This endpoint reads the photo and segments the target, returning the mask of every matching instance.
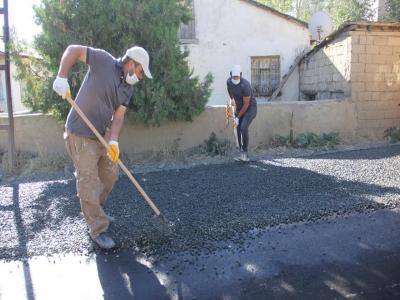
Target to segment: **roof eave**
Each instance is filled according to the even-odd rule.
[[[346,31],[353,31],[361,28],[359,27],[365,27],[369,30],[375,27],[376,28],[380,27],[382,28],[397,28],[400,32],[400,22],[366,22],[360,21],[362,22],[345,22],[329,35],[327,36],[317,45],[304,56],[302,60],[303,60],[309,56],[313,53],[322,48],[328,44],[342,33]]]
[[[280,12],[266,5],[260,3],[254,0],[240,0],[255,6],[268,11],[276,15],[294,23],[302,27],[305,27],[307,30],[308,28],[308,23],[296,18],[286,14]]]

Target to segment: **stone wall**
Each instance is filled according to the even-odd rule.
[[[375,139],[380,140],[383,138],[385,129],[395,126],[400,126],[400,32],[370,31],[351,31],[352,51],[351,62],[351,86],[352,92],[351,97],[356,105],[357,124],[356,133],[361,139]]]
[[[351,86],[350,82],[351,48],[351,39],[347,32],[344,32],[327,45],[309,54],[300,64],[300,100],[342,99],[350,96]]]
[[[355,134],[359,142],[368,141],[383,141],[385,129],[400,125],[400,23],[389,24],[385,23],[355,23],[339,32],[333,40],[325,43],[308,54],[306,58],[300,63],[300,82],[301,100],[326,99],[348,97],[355,105],[356,121]]]

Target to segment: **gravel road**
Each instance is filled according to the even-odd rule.
[[[133,174],[137,179],[171,224],[168,231],[154,218],[151,210],[134,188],[126,176],[121,176],[108,200],[106,213],[116,218],[109,229],[122,248],[132,249],[153,258],[162,257],[181,251],[186,251],[192,254],[209,254],[221,247],[220,241],[230,241],[245,249],[244,237],[257,236],[265,228],[282,224],[309,222],[341,215],[400,206],[400,144],[363,150],[339,152],[298,157],[270,157],[246,164],[234,162],[207,165],[184,169],[166,170]],[[0,259],[12,259],[60,253],[88,253],[100,250],[89,241],[85,224],[80,214],[79,202],[76,196],[75,179],[65,176],[49,180],[32,177],[0,182]]]

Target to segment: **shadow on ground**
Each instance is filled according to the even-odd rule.
[[[104,294],[104,300],[135,299],[141,300],[166,299],[171,299],[167,293],[166,288],[159,282],[158,278],[154,275],[153,271],[141,263],[137,261],[136,256],[127,252],[122,252],[117,255],[112,255],[98,254],[96,258],[97,267],[100,281]]]
[[[277,276],[270,279],[254,279],[244,282],[241,286],[241,291],[238,299],[247,299],[251,300],[262,299],[389,299],[400,299],[400,251],[395,252],[378,252],[363,258],[355,264],[340,262],[310,267],[305,266],[285,265],[282,267],[283,271]]]
[[[400,295],[400,250],[399,235],[397,229],[400,222],[398,211],[383,210],[369,215],[356,215],[340,220],[284,227],[280,230],[272,229],[256,239],[245,240],[247,246],[244,252],[237,248],[220,250],[210,256],[190,257],[180,253],[155,265],[141,255],[135,255],[123,250],[116,255],[102,255],[97,258],[98,272],[106,299],[279,299],[398,299]],[[180,266],[175,269],[174,264]]]
[[[135,175],[138,180],[163,213],[173,224],[170,234],[165,234],[158,223],[153,221],[153,213],[127,178],[123,175],[114,188],[106,207],[107,212],[118,219],[111,227],[111,231],[122,248],[138,249],[148,255],[165,255],[179,251],[189,251],[193,254],[202,252],[211,253],[217,249],[216,241],[231,240],[240,246],[250,230],[301,222],[312,222],[326,217],[398,206],[400,199],[400,189],[396,186],[386,186],[370,183],[361,182],[364,174],[356,174],[355,180],[351,181],[301,168],[259,163],[242,164],[237,163],[203,166],[188,169],[157,172]],[[0,258],[7,258],[67,252],[91,251],[92,247],[86,232],[86,226],[79,214],[79,202],[76,196],[75,183],[72,179],[59,181],[26,183],[0,186],[0,191],[4,196],[0,203],[1,232]],[[383,152],[398,150],[396,147],[390,147]]]

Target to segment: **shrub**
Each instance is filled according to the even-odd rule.
[[[291,134],[285,137],[284,136],[276,135],[272,138],[271,143],[270,143],[272,147],[280,147],[282,146],[294,148],[309,148],[326,147],[331,149],[340,142],[339,137],[339,132],[324,133],[320,135],[313,133],[300,133],[295,138],[291,130]]]

